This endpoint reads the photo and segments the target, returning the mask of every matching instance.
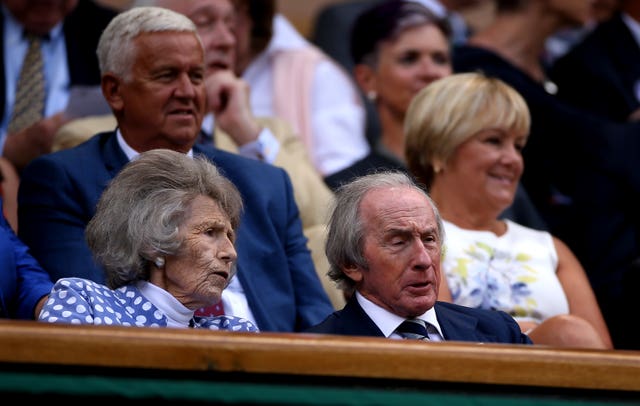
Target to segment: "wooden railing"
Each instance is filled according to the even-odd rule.
[[[95,376],[161,377],[175,381],[185,377],[199,381],[214,381],[219,384],[228,378],[234,382],[269,382],[273,384],[295,381],[299,383],[317,385],[323,383],[335,388],[363,387],[373,389],[401,387],[428,388],[431,392],[440,385],[454,390],[474,388],[493,393],[514,392],[559,393],[561,398],[590,397],[595,392],[599,399],[640,400],[640,352],[545,348],[536,346],[505,345],[450,342],[426,342],[300,334],[261,333],[257,334],[213,331],[48,324],[35,322],[0,320],[0,378],[0,393],[29,393],[28,379],[57,378],[64,374],[77,380],[88,374]]]

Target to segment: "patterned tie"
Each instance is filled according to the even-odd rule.
[[[16,91],[16,97],[12,117],[8,127],[9,133],[14,133],[21,130],[37,121],[43,117],[45,92],[44,87],[44,79],[42,55],[40,45],[41,41],[40,37],[28,34],[27,37],[29,44],[28,50],[23,62]]]
[[[206,307],[201,308],[197,310],[196,310],[194,314],[198,316],[217,316],[224,315],[225,313],[222,300],[219,303]]]
[[[401,325],[395,331],[405,339],[412,339],[429,341],[428,333],[423,321],[416,319],[408,319],[401,323]]]

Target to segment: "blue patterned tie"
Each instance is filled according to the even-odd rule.
[[[16,96],[12,116],[8,128],[8,133],[14,133],[21,130],[39,120],[43,117],[45,92],[44,85],[43,60],[40,46],[41,38],[33,35],[27,35],[29,46],[26,55],[24,59],[16,89]]]
[[[418,319],[408,319],[401,323],[399,327],[395,331],[405,339],[411,339],[424,340],[429,341],[428,333],[423,321]]]

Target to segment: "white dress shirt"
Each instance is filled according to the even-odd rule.
[[[388,311],[367,299],[356,291],[355,294],[359,304],[366,313],[383,333],[385,337],[393,339],[401,339],[404,338],[394,331],[406,320],[406,319]],[[416,318],[424,321],[434,327],[438,333],[429,332],[429,337],[430,341],[442,341],[444,336],[437,320],[435,309],[433,307]]]

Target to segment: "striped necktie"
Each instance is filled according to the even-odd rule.
[[[14,133],[21,130],[39,120],[43,117],[45,93],[44,82],[43,63],[41,49],[41,37],[29,34],[27,34],[29,45],[22,67],[17,85],[15,102],[11,119],[8,128],[8,133]]]
[[[408,319],[401,323],[399,327],[395,331],[404,338],[407,339],[413,339],[429,341],[429,337],[427,329],[423,321],[418,319]]]

